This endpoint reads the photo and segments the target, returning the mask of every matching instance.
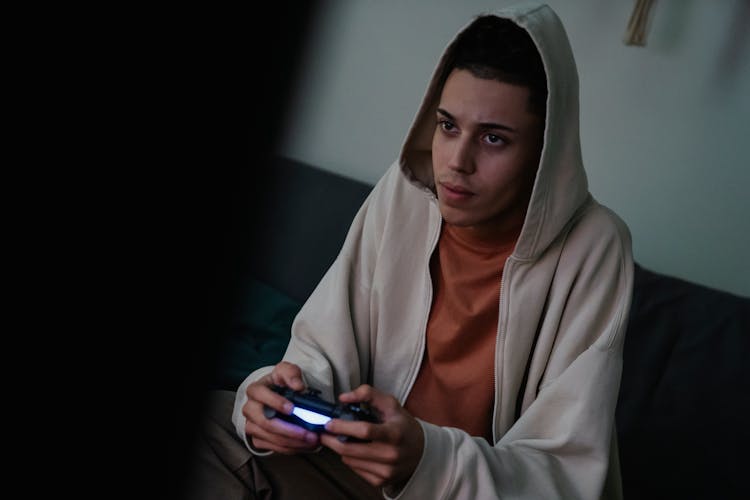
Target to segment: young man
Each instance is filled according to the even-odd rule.
[[[620,496],[614,421],[621,366],[621,353],[633,282],[629,231],[617,216],[594,200],[588,191],[579,145],[577,75],[569,43],[558,17],[546,6],[503,10],[494,16],[480,16],[459,33],[443,54],[398,158],[372,191],[353,222],[341,252],[294,322],[290,344],[281,363],[251,373],[236,393],[231,421],[242,445],[213,447],[231,472],[222,474],[243,488],[286,494],[326,490],[325,494],[353,498],[616,498]],[[382,423],[331,421],[321,436],[263,414],[264,405],[288,414],[292,405],[268,387],[319,388],[324,399],[368,403],[382,416]],[[341,442],[335,435],[353,436],[368,442]]]

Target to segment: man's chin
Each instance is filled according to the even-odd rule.
[[[469,225],[472,218],[468,210],[461,207],[456,207],[443,200],[438,199],[439,203],[439,210],[444,221],[453,225]]]
[[[469,227],[475,225],[477,221],[475,221],[463,214],[458,213],[458,215],[455,210],[445,210],[441,209],[441,215],[443,219],[444,223],[454,226],[461,227]]]

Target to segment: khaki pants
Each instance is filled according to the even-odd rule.
[[[211,396],[195,447],[193,465],[186,481],[185,498],[190,500],[277,499],[383,499],[380,491],[367,483],[348,468],[335,453],[324,447],[320,452],[291,455],[275,454],[263,457],[253,455],[237,436],[231,418],[236,393],[228,391],[213,391]]]

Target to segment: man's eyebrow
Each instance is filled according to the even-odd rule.
[[[501,124],[489,122],[483,122],[479,123],[479,127],[483,129],[498,129],[514,133],[517,133],[517,130],[509,126]],[[441,108],[437,108],[437,113],[438,113],[444,116],[448,119],[455,122],[457,120],[450,113],[445,110]]]

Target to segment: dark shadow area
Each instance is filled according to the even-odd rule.
[[[270,170],[266,180],[267,189],[259,198],[262,202],[255,214],[254,230],[257,240],[264,242],[250,250],[232,316],[231,331],[220,349],[219,361],[211,378],[211,389],[235,390],[248,374],[258,368],[279,362],[286,350],[293,321],[301,306],[312,293],[340,251],[351,223],[373,186],[367,183],[344,177],[289,158],[277,156],[269,159]]]
[[[100,255],[99,273],[109,287],[97,292],[98,300],[113,308],[106,312],[93,302],[88,310],[97,310],[96,333],[87,348],[97,367],[81,370],[80,389],[93,408],[89,411],[77,410],[98,450],[88,455],[96,469],[86,468],[88,486],[104,498],[182,498],[197,430],[221,344],[229,334],[233,309],[254,247],[265,245],[258,237],[257,215],[266,199],[284,195],[268,185],[269,158],[276,148],[301,60],[318,11],[315,1],[238,9],[213,6],[175,7],[112,13],[118,27],[101,24],[100,31],[117,47],[98,50],[96,57],[113,61],[112,87],[101,91],[112,104],[106,111],[113,124],[93,124],[103,134],[116,139],[102,149],[100,169],[107,174],[107,187],[96,184],[99,194],[114,210],[112,214],[98,213],[97,226],[115,229],[110,252]],[[86,44],[102,43],[93,37]]]
[[[204,74],[190,89],[203,95],[198,98],[198,114],[186,122],[196,126],[199,133],[186,134],[200,143],[197,158],[186,157],[188,169],[194,168],[181,200],[189,207],[179,248],[175,248],[180,266],[174,270],[187,281],[176,280],[176,296],[184,299],[175,303],[175,317],[182,315],[183,328],[173,328],[171,345],[183,345],[177,366],[167,366],[164,379],[182,387],[180,397],[182,420],[175,420],[182,430],[173,435],[172,454],[175,459],[170,487],[178,499],[189,469],[192,445],[203,408],[210,377],[217,364],[220,346],[229,334],[234,307],[255,247],[265,246],[264,238],[259,235],[260,219],[256,216],[263,208],[266,198],[283,199],[283,191],[269,184],[269,159],[281,134],[293,85],[315,14],[315,2],[248,9],[244,19],[232,18],[233,12],[218,13],[210,32],[212,39],[206,48],[201,42],[195,45]],[[187,331],[190,344],[185,345],[182,331]],[[190,91],[184,96],[190,110],[191,95]],[[164,359],[173,359],[169,352],[164,352]]]

